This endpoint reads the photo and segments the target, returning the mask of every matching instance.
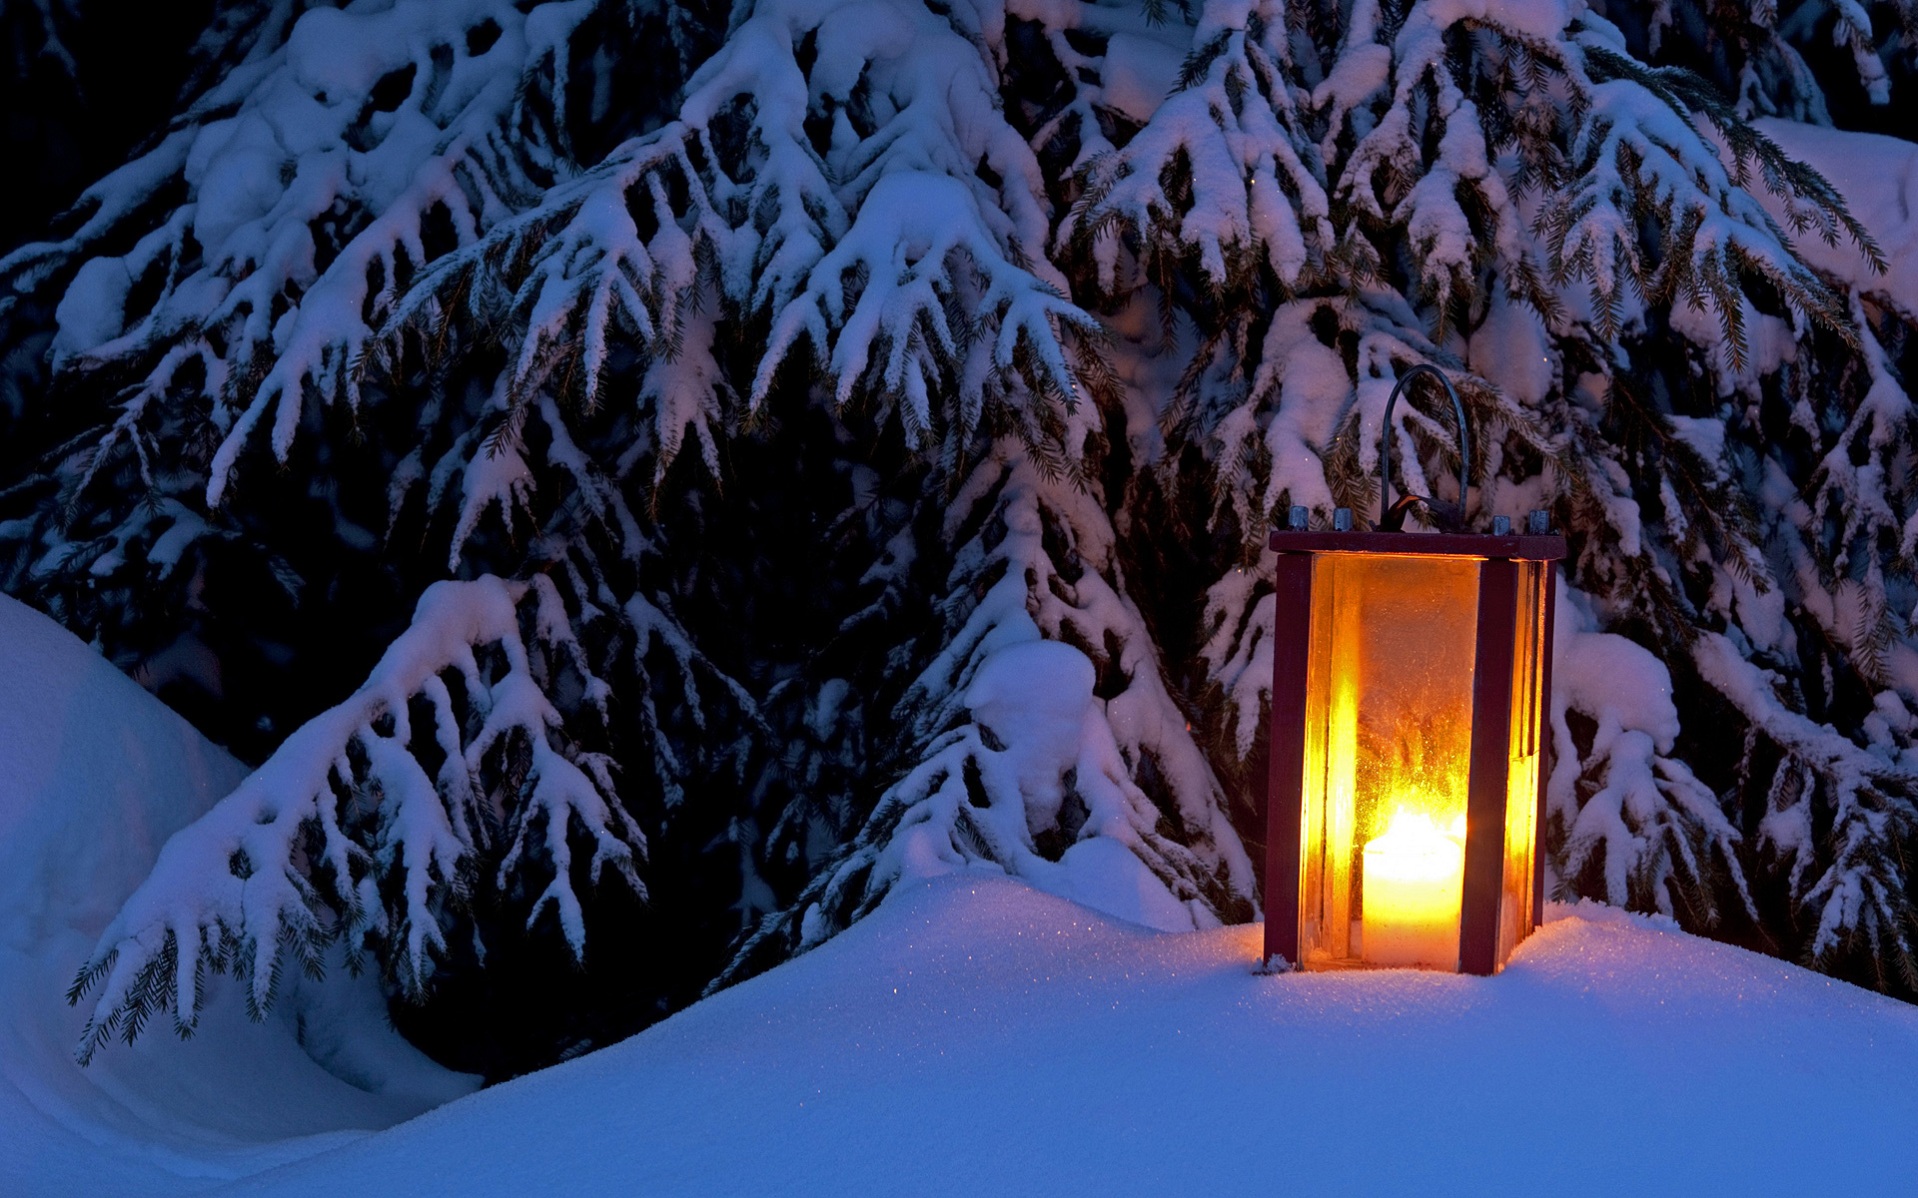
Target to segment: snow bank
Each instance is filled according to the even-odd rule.
[[[302,985],[280,1018],[258,1025],[245,1019],[235,993],[217,994],[197,1036],[187,1045],[160,1034],[108,1052],[84,1070],[71,1057],[85,1018],[62,1000],[75,971],[116,909],[149,870],[164,840],[237,785],[246,770],[55,623],[0,595],[0,978],[0,1192],[15,1198],[35,1194],[167,1193],[198,1189],[339,1143],[361,1129],[383,1127],[472,1089],[471,1082],[433,1066],[390,1031],[376,987],[338,974],[328,985]]]
[[[336,1195],[340,1193],[944,1194],[1597,1193],[1880,1193],[1903,1188],[1918,1162],[1909,1129],[1918,1113],[1918,1010],[1806,971],[1601,907],[1564,909],[1492,980],[1399,971],[1256,977],[1257,926],[1157,935],[1006,880],[951,878],[900,889],[873,915],[807,956],[705,1001],[619,1046],[484,1092],[409,1123],[236,1185],[233,1193]]]

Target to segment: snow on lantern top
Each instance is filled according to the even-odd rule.
[[[1565,556],[1564,538],[1551,532],[1546,512],[1533,512],[1520,535],[1500,516],[1489,533],[1466,531],[1463,518],[1471,445],[1462,403],[1440,371],[1420,365],[1401,378],[1387,405],[1381,461],[1381,514],[1378,531],[1353,531],[1349,509],[1337,510],[1333,530],[1310,530],[1305,509],[1293,508],[1287,529],[1273,533],[1278,611],[1295,614],[1275,627],[1265,911],[1267,962],[1305,968],[1417,967],[1486,975],[1496,972],[1536,923],[1543,896],[1536,849],[1543,791],[1544,726],[1550,685],[1555,562]],[[1439,381],[1453,401],[1461,449],[1458,506],[1411,494],[1389,504],[1391,409],[1408,382],[1423,375]],[[1415,510],[1440,531],[1406,532],[1402,523]]]

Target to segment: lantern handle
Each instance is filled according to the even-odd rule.
[[[1397,504],[1391,504],[1392,414],[1400,395],[1414,379],[1422,375],[1430,375],[1438,380],[1452,401],[1459,439],[1459,496],[1456,523],[1462,527],[1470,472],[1471,441],[1470,426],[1461,398],[1445,373],[1429,363],[1419,363],[1399,377],[1388,399],[1380,436],[1380,528],[1394,530],[1402,526],[1406,508],[1413,503],[1421,503],[1443,517],[1430,498],[1405,494]]]

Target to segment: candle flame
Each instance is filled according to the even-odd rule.
[[[1401,808],[1394,812],[1384,833],[1365,844],[1366,869],[1394,878],[1406,880],[1441,881],[1455,876],[1461,868],[1465,827],[1463,814],[1453,820],[1449,830],[1443,830],[1430,815]]]

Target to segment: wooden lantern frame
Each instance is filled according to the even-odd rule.
[[[1296,529],[1273,532],[1269,543],[1277,555],[1271,720],[1265,891],[1265,952],[1268,963],[1314,968],[1314,961],[1301,961],[1303,893],[1306,885],[1309,683],[1314,667],[1314,579],[1327,557],[1349,555],[1477,560],[1478,568],[1462,894],[1459,915],[1458,972],[1488,976],[1502,967],[1511,947],[1533,930],[1543,905],[1543,871],[1537,863],[1536,830],[1543,828],[1545,788],[1550,769],[1549,705],[1557,562],[1567,554],[1564,537],[1543,531],[1514,534],[1372,531],[1309,531]],[[1507,885],[1505,862],[1515,711],[1526,711],[1538,756],[1529,902],[1501,911]],[[1543,608],[1526,618],[1519,610],[1523,564],[1539,563]],[[1537,635],[1535,672],[1515,679],[1522,649],[1520,637]]]

